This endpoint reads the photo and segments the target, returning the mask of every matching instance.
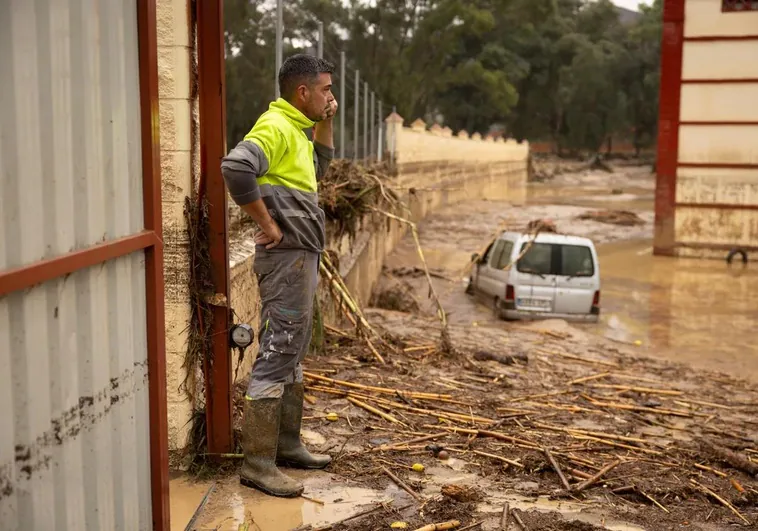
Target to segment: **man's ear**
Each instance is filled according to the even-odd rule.
[[[309,92],[308,86],[304,84],[297,86],[297,93],[298,95],[303,101],[307,101],[307,97]]]

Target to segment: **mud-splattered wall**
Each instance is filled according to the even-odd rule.
[[[169,439],[169,449],[174,450],[185,448],[192,406],[180,388],[185,377],[183,366],[187,350],[187,329],[190,318],[189,269],[189,252],[187,228],[184,215],[185,197],[192,196],[195,182],[199,171],[197,137],[197,97],[193,89],[194,33],[191,29],[189,0],[159,0],[157,4],[157,19],[162,192],[164,253],[167,378]]]

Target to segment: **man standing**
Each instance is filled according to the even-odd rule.
[[[303,486],[278,470],[277,463],[300,468],[320,469],[331,462],[330,456],[310,454],[300,440],[303,401],[303,377],[301,364],[307,352],[311,338],[313,303],[317,282],[319,259],[325,245],[324,211],[318,206],[317,180],[324,175],[334,154],[332,120],[338,106],[331,91],[334,68],[330,62],[307,55],[295,55],[284,61],[278,76],[281,97],[273,102],[242,141],[224,158],[221,167],[231,197],[257,224],[254,270],[258,280],[262,305],[258,355],[254,363],[245,401],[242,435],[244,460],[240,473],[240,483],[276,496],[293,497],[302,494]],[[313,127],[313,143],[308,138],[304,130]]]

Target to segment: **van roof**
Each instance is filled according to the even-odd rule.
[[[579,236],[551,233],[539,233],[536,239],[536,242],[541,243],[550,243],[574,245],[583,245],[592,246],[594,245],[591,239]],[[515,241],[520,238],[530,240],[532,238],[531,234],[511,231],[507,231],[502,234],[500,238]]]

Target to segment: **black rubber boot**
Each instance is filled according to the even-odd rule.
[[[279,435],[279,440],[277,452],[277,462],[292,467],[310,469],[322,469],[332,461],[329,455],[311,454],[301,442],[300,435],[303,407],[304,387],[302,383],[293,383],[285,386]]]
[[[284,497],[298,497],[303,491],[303,486],[277,469],[275,462],[279,435],[279,426],[283,399],[275,399],[245,400],[242,434],[242,444],[244,459],[240,472],[240,483],[246,487],[255,488],[273,496]]]

